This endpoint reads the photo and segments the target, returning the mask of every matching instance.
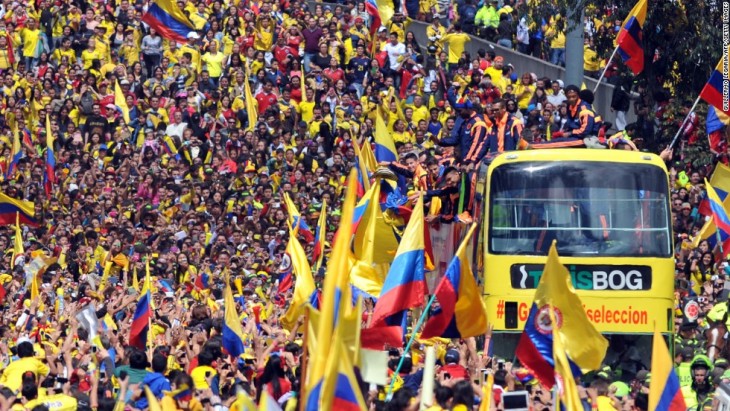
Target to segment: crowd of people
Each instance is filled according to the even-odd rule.
[[[725,359],[707,357],[703,334],[708,319],[722,321],[726,263],[712,239],[697,240],[702,226],[703,178],[713,171],[684,165],[681,150],[664,149],[667,137],[655,132],[659,110],[645,90],[624,89],[614,97],[615,110],[626,112],[634,105],[639,121],[606,125],[592,107],[593,94],[564,82],[521,71],[490,49],[471,56],[463,50],[471,32],[510,47],[528,52],[519,26],[514,34],[510,3],[462,1],[466,9],[434,13],[429,5],[404,3],[409,15],[429,21],[428,44],[419,45],[400,12],[377,29],[364,2],[307,5],[300,1],[176,1],[193,28],[184,41],[165,38],[143,19],[151,1],[4,0],[0,8],[0,66],[3,96],[0,103],[1,185],[3,195],[32,205],[17,228],[13,214],[0,229],[0,311],[0,409],[5,410],[97,410],[148,409],[148,389],[165,410],[219,410],[240,408],[240,389],[257,402],[264,391],[286,410],[297,409],[301,388],[304,317],[291,328],[281,323],[294,289],[280,287],[281,266],[286,264],[291,213],[283,193],[289,195],[309,227],[315,227],[326,203],[324,264],[313,276],[320,285],[331,243],[340,222],[346,175],[358,165],[359,151],[374,151],[380,166],[403,179],[409,197],[420,191],[442,203],[426,210],[425,222],[434,226],[468,220],[474,192],[459,186],[487,155],[510,150],[548,147],[642,150],[660,152],[671,170],[673,218],[677,247],[677,364],[688,399],[703,408],[717,384],[730,379]],[[503,409],[500,393],[527,388],[532,409],[552,410],[553,396],[517,365],[489,357],[481,348],[490,331],[480,338],[430,340],[440,351],[432,410],[476,410],[482,397],[483,369],[494,370],[494,409]],[[387,402],[385,386],[362,385],[369,408],[377,410],[416,410],[423,379],[423,357],[391,348],[389,365],[396,390]],[[629,382],[603,369],[579,393],[586,409],[647,410],[648,374],[643,370]],[[247,341],[246,353],[234,359],[222,351],[223,293],[232,284]],[[138,300],[148,270],[153,281],[149,348],[129,343]],[[381,119],[396,152],[383,158],[376,132]],[[555,43],[562,37],[559,21],[544,35]],[[565,63],[558,43],[550,46],[549,59]],[[684,307],[699,303],[699,318],[687,318]],[[303,245],[309,259],[316,250],[311,239]],[[461,17],[457,24],[442,24],[454,11]],[[397,375],[392,374],[402,355],[406,357]],[[363,324],[374,306],[367,300]]]

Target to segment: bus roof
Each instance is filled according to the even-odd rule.
[[[666,167],[664,161],[656,154],[633,151],[619,150],[578,149],[574,148],[566,149],[541,149],[504,152],[494,157],[485,158],[484,162],[491,167],[495,167],[507,163],[535,161],[564,161],[612,162],[621,163],[650,164],[662,168],[666,173]]]

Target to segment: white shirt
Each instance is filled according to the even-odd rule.
[[[181,138],[182,138],[183,134],[183,132],[187,126],[187,122],[182,122],[178,124],[171,124],[167,126],[165,133],[170,136],[177,136]]]
[[[400,65],[398,58],[402,55],[406,53],[406,46],[402,43],[398,43],[394,45],[390,42],[386,44],[385,49],[388,55],[389,61],[389,65],[391,70],[398,70]]]

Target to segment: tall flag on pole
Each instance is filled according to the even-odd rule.
[[[683,411],[687,409],[682,393],[678,376],[675,371],[673,365],[673,360],[670,356],[669,351],[663,337],[655,325],[653,344],[651,367],[651,379],[649,391],[649,410]]]
[[[422,306],[427,292],[427,286],[425,280],[424,224],[423,197],[419,196],[414,209],[386,278],[379,298],[374,308],[372,320],[372,325],[384,324],[387,317],[412,308]]]
[[[642,28],[646,19],[647,9],[647,0],[640,0],[632,9],[622,24],[617,40],[618,52],[624,62],[631,70],[636,75],[642,72],[644,67],[644,53],[642,41]]]
[[[552,333],[554,344],[553,350],[555,370],[555,377],[558,387],[558,397],[564,410],[578,410],[583,408],[578,391],[567,356],[560,337],[554,309],[549,310],[550,322],[552,329]]]
[[[156,30],[162,37],[181,43],[187,42],[189,34],[195,32],[195,27],[191,21],[177,5],[173,0],[154,0],[149,7],[147,11],[142,17],[142,21],[146,23],[152,28]]]
[[[441,306],[437,311],[425,324],[421,335],[422,340],[433,337],[454,338],[466,338],[482,334],[487,328],[487,319],[486,312],[480,292],[470,266],[467,255],[467,247],[478,225],[473,224],[457,250],[447,269],[446,273],[439,283],[435,291],[436,298]]]
[[[287,210],[289,223],[295,235],[297,233],[302,235],[307,243],[310,243],[314,241],[314,234],[299,211],[294,203],[286,192],[284,192],[284,204]]]
[[[250,77],[249,69],[248,64],[245,64],[244,98],[244,102],[247,115],[248,125],[247,123],[246,131],[251,131],[255,128],[258,118],[258,104],[253,95],[251,89],[249,81]]]
[[[553,350],[553,334],[549,314],[552,306],[559,328],[558,333],[568,358],[574,376],[580,376],[583,372],[598,369],[604,359],[608,344],[606,339],[599,333],[588,319],[581,302],[574,289],[567,269],[560,263],[555,241],[553,242],[526,322],[524,330],[516,350],[516,356],[525,367],[529,369],[547,389],[551,389],[555,383],[555,368]]]
[[[325,199],[322,203],[317,227],[315,231],[314,240],[313,251],[312,253],[313,267],[314,273],[318,271],[322,264],[324,253],[326,234],[327,206]]]
[[[715,69],[711,73],[708,81],[700,93],[700,97],[708,103],[716,108],[721,112],[727,115],[730,115],[730,105],[726,105],[723,96],[723,83],[725,80],[723,73],[724,72],[723,65],[726,63],[725,59],[730,59],[728,56],[722,56]],[[729,64],[730,64],[730,60],[726,62]]]
[[[55,168],[56,164],[54,151],[53,147],[54,143],[54,139],[52,135],[51,125],[49,116],[47,114],[46,121],[46,163],[44,177],[44,185],[46,196],[50,197],[52,192],[53,186],[56,182],[55,173]]]
[[[230,283],[226,277],[226,287],[224,291],[224,305],[225,309],[224,316],[224,320],[222,328],[222,346],[230,356],[236,358],[243,354],[245,348],[244,341],[245,339],[239,316],[237,312]]]
[[[14,241],[14,245],[12,257],[11,262],[11,268],[14,268],[17,257],[24,254],[24,247],[23,242],[22,231],[20,227],[20,214],[16,212],[15,234]]]
[[[16,122],[14,126],[12,131],[13,137],[11,149],[11,160],[9,165],[6,171],[6,180],[13,178],[19,162],[23,156],[22,148],[20,140],[19,133]]]
[[[379,109],[376,109],[376,117],[374,139],[375,137],[375,155],[377,162],[391,162],[396,161],[398,157],[393,138],[389,133],[387,129],[387,125],[382,116]]]
[[[146,348],[149,329],[149,324],[151,317],[151,292],[149,260],[146,260],[146,274],[143,287],[135,311],[130,331],[129,344],[143,350],[147,349]]]
[[[349,284],[349,251],[351,239],[353,212],[355,204],[356,178],[356,172],[351,170],[347,183],[346,195],[343,203],[341,225],[336,236],[328,264],[323,286],[320,316],[316,334],[317,344],[315,354],[312,358],[306,393],[306,398],[303,399],[306,410],[334,409],[335,397],[333,387],[340,387],[340,373],[332,370],[342,362],[340,356],[332,355],[333,350],[339,350],[337,344],[343,341],[341,322],[343,317],[351,310],[351,294]]]
[[[285,314],[281,319],[282,324],[288,328],[292,328],[295,324],[298,318],[303,312],[305,306],[309,301],[316,288],[307,256],[301,244],[294,233],[290,228],[289,242],[286,249],[286,252],[291,262],[289,270],[293,273],[295,278],[294,293],[289,308]]]
[[[710,183],[705,178],[705,183],[710,207],[712,211],[714,223],[718,229],[726,233],[730,233],[730,220],[722,202],[717,193]]]

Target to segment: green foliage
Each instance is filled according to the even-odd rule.
[[[645,69],[636,80],[645,83],[651,93],[666,87],[675,95],[692,100],[698,95],[721,56],[722,42],[720,0],[685,0],[659,1],[649,0],[647,16],[643,29],[643,43],[645,55]],[[584,6],[586,16],[599,18],[612,27],[614,20],[623,21],[635,4],[635,0],[561,0],[551,1],[540,0],[530,3],[531,19],[537,22],[558,12],[565,17],[567,9]],[[609,57],[614,48],[615,33],[610,32],[603,38],[596,38],[596,50],[599,56]],[[618,4],[611,18],[604,18],[603,11]]]
[[[708,110],[707,104],[698,104],[694,111],[698,119],[698,136],[697,140],[694,144],[688,145],[685,141],[682,153],[684,163],[690,164],[692,169],[700,169],[709,165],[714,164],[714,157],[709,148],[709,141],[705,132],[706,128],[705,121]],[[680,111],[681,105],[681,101],[676,100],[666,111],[660,122],[660,130],[664,136],[663,143],[669,144],[684,119],[684,115]],[[682,142],[678,142],[676,147],[681,147]]]

